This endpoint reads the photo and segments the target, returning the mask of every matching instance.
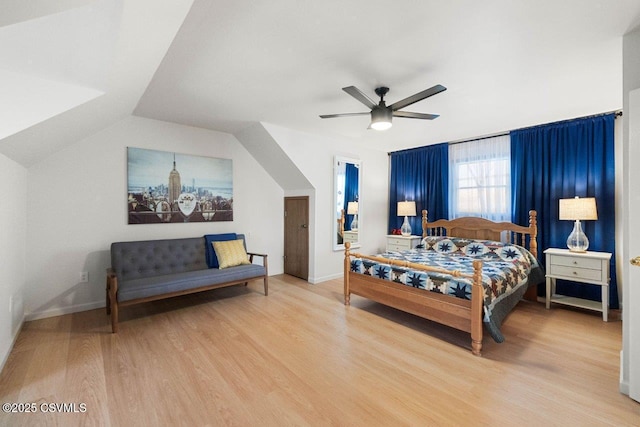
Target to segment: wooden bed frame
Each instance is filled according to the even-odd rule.
[[[456,271],[450,271],[439,268],[350,252],[350,243],[346,241],[344,264],[344,289],[345,305],[350,305],[350,295],[355,294],[415,315],[470,333],[472,354],[481,356],[483,333],[483,307],[484,291],[482,285],[482,261],[473,261],[474,274],[469,275]],[[485,240],[504,241],[526,247],[537,258],[537,213],[533,209],[529,213],[529,226],[522,226],[506,222],[497,223],[483,218],[467,217],[450,220],[439,220],[429,223],[427,219],[427,210],[422,210],[423,236],[450,236]],[[451,296],[430,292],[370,276],[351,272],[351,257],[366,259],[423,271],[435,271],[459,277],[465,277],[472,280],[472,291],[471,300],[466,300]],[[531,287],[526,296],[535,298],[535,287]]]

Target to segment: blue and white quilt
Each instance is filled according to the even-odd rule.
[[[399,252],[392,251],[377,255],[388,259],[401,260],[452,270],[457,270],[463,273],[473,275],[473,260],[483,260],[482,280],[484,289],[484,321],[494,339],[498,342],[505,340],[499,329],[503,319],[523,295],[530,284],[538,284],[544,276],[535,257],[527,250],[520,246],[492,241],[484,241],[452,237],[426,237],[422,242],[423,248]],[[441,273],[416,270],[354,257],[351,261],[351,271],[430,291],[465,299],[471,299],[471,279],[463,278]]]

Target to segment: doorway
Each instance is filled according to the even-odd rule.
[[[309,220],[309,196],[298,196],[296,197],[285,197],[284,210],[284,273],[306,280],[308,280],[309,252],[308,244],[309,240],[308,224]]]

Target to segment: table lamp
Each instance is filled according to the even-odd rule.
[[[353,219],[350,225],[350,229],[353,230],[357,230],[358,228],[358,220],[357,216],[358,212],[358,202],[354,201],[355,202],[348,202],[347,209],[347,214],[350,215],[354,215]]]
[[[597,220],[596,202],[595,198],[580,198],[577,196],[572,199],[559,199],[559,220],[573,220],[575,221],[573,230],[567,240],[567,245],[570,251],[577,252],[585,252],[589,246],[589,241],[581,226],[581,221],[586,220]]]
[[[401,234],[404,236],[409,236],[412,234],[412,230],[410,224],[408,220],[408,216],[416,216],[416,206],[415,201],[405,201],[397,203],[397,216],[404,216],[404,221],[401,227]]]

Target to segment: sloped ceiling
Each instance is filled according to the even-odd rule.
[[[292,190],[309,189],[313,188],[312,184],[289,158],[282,148],[274,139],[267,129],[260,122],[253,125],[235,133],[235,135],[239,142],[258,160],[261,165],[278,184],[285,190]]]
[[[386,151],[489,134],[546,122],[617,109],[622,107],[622,35],[640,23],[640,1],[624,0],[456,1],[390,2],[386,0],[315,1],[309,0],[250,1],[196,0],[130,0],[4,0],[0,6],[0,152],[28,166],[130,114],[238,134],[259,121],[314,134],[340,138]],[[436,84],[445,85],[449,90],[406,108],[410,111],[441,114],[437,120],[425,121],[395,118],[393,128],[384,132],[367,131],[367,116],[321,120],[319,114],[366,111],[365,107],[340,90],[353,84],[375,99],[374,88],[383,84],[391,88],[386,102],[393,102]]]
[[[157,2],[152,0],[48,1],[21,2],[10,0],[2,4],[0,35],[0,54],[3,59],[0,70],[0,152],[27,167],[51,154],[131,114],[165,54],[191,6],[192,0]]]
[[[7,137],[84,103],[103,95],[107,85],[108,71],[113,60],[114,45],[118,32],[121,9],[117,2],[94,2],[87,6],[75,8],[57,13],[53,16],[38,18],[0,28],[0,52],[4,52],[0,73],[0,91],[3,95],[0,101],[0,115],[4,118],[0,124],[0,139]]]

